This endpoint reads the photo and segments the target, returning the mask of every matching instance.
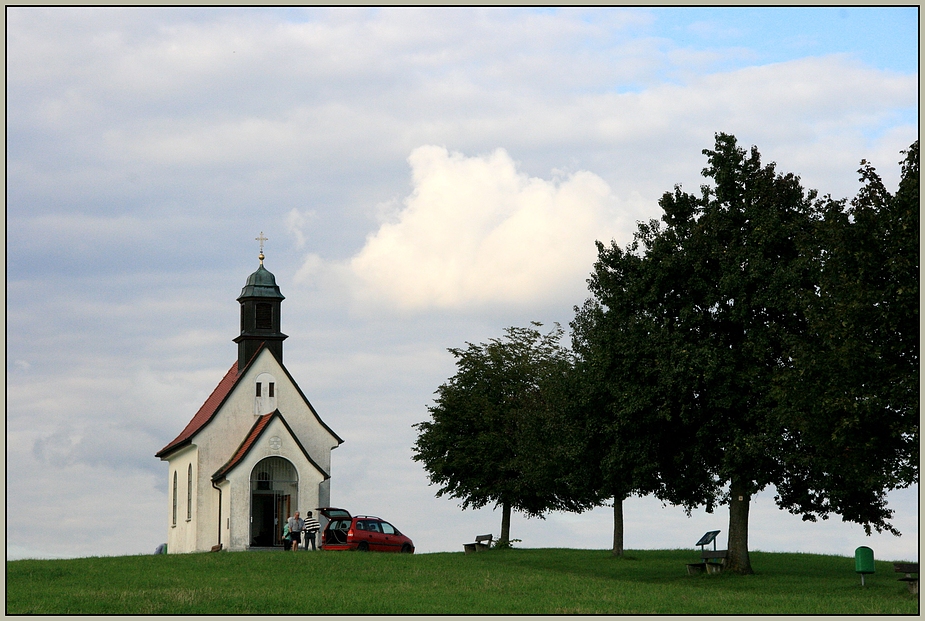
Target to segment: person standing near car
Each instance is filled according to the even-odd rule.
[[[292,551],[297,551],[300,542],[301,532],[304,526],[304,522],[300,517],[300,512],[296,511],[293,517],[288,520],[289,531],[292,541]]]
[[[303,544],[306,551],[309,549],[309,542],[311,545],[311,549],[317,552],[316,541],[316,535],[320,528],[320,524],[317,519],[313,517],[313,512],[308,510],[304,524],[304,539]]]

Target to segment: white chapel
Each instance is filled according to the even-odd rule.
[[[240,329],[237,359],[181,433],[155,455],[169,464],[169,512],[167,546],[168,553],[282,547],[282,530],[285,519],[297,510],[303,512],[330,505],[331,451],[344,441],[322,421],[283,363],[283,341],[288,337],[281,332],[280,311],[283,297],[273,275],[263,266],[264,255],[261,247],[259,268],[249,276],[240,296]]]

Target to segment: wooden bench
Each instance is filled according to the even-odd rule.
[[[705,571],[710,574],[716,574],[721,573],[724,565],[724,560],[727,554],[727,550],[704,550],[701,554],[701,562],[687,565],[689,575],[701,573]]]
[[[466,554],[487,550],[490,548],[493,538],[492,534],[488,534],[484,535],[475,536],[475,542],[463,544],[464,546],[464,550]],[[487,541],[487,544],[483,543]]]
[[[693,575],[701,573],[705,571],[710,574],[716,574],[721,573],[727,553],[727,550],[715,550],[715,540],[720,530],[715,531],[707,531],[695,545],[701,546],[701,562],[697,563],[687,564],[687,570],[689,575]],[[714,543],[714,550],[709,550],[704,548],[710,543]]]
[[[727,555],[727,550],[703,550],[701,553],[701,559],[708,573],[720,573],[724,565],[724,561]]]
[[[919,574],[919,563],[894,563],[894,571],[898,573],[903,573],[906,575],[898,580],[907,582],[910,593],[917,595],[919,590],[918,586],[919,580],[918,576],[913,576],[912,574]]]

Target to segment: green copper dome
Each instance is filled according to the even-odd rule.
[[[275,281],[275,276],[264,267],[261,260],[261,264],[257,270],[248,277],[246,284],[243,288],[241,294],[238,299],[258,297],[262,298],[285,299]]]

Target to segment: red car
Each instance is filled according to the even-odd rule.
[[[351,516],[346,510],[337,508],[320,508],[316,510],[329,521],[322,534],[321,543],[321,550],[351,550],[414,553],[413,542],[392,525],[378,517],[370,516]]]

